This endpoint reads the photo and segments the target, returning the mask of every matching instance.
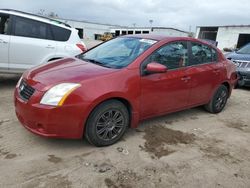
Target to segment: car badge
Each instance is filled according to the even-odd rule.
[[[24,89],[24,85],[21,85],[20,87],[20,91],[23,91]]]
[[[234,65],[235,63],[236,67],[239,67],[240,65],[240,63],[235,61],[234,60]]]

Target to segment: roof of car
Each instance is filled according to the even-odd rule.
[[[139,38],[150,39],[159,41],[169,38],[169,37],[162,35],[148,34],[136,34],[132,35],[125,35],[120,37],[135,38]]]
[[[55,25],[59,26],[69,29],[72,28],[67,24],[58,20],[51,18],[40,15],[30,13],[17,10],[11,9],[0,9],[0,12],[4,13],[11,14],[18,16],[22,16],[28,18],[35,19],[39,21],[45,22]]]
[[[164,35],[148,34],[135,34],[133,35],[127,35],[121,36],[119,37],[134,38],[151,39],[151,40],[162,41],[169,42],[179,40],[187,40],[193,42],[197,42],[205,44],[215,49],[217,49],[217,47],[209,42],[202,40],[190,37],[176,37]]]
[[[202,42],[199,40],[194,38],[188,37],[176,37],[164,35],[150,34],[136,34],[132,35],[125,35],[120,37],[136,38],[139,38],[150,39],[158,41],[167,40],[171,41],[172,40],[186,40],[197,41]]]

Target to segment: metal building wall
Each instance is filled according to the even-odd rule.
[[[218,48],[222,50],[224,48],[234,48],[236,47],[238,42],[239,34],[250,34],[250,26],[248,27],[243,27],[239,26],[237,27],[219,27],[218,33],[217,34]]]
[[[84,39],[89,39],[94,40],[95,38],[95,34],[103,34],[105,32],[110,32],[111,25],[100,24],[84,22],[78,21],[68,20],[60,19],[60,21],[62,21],[70,25],[71,27],[83,29],[84,37]]]

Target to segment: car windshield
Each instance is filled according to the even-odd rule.
[[[243,54],[250,54],[250,43],[244,46],[240,49],[236,52],[238,53]]]
[[[79,56],[80,59],[106,67],[119,69],[125,67],[131,63],[141,54],[145,51],[151,46],[157,42],[157,41],[149,39],[135,38],[129,38],[123,37],[125,38],[117,38],[104,43],[84,53]]]

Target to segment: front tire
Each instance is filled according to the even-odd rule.
[[[121,102],[116,100],[111,100],[104,102],[95,108],[89,117],[86,124],[85,135],[85,136],[89,143],[99,147],[102,146],[106,146],[111,145],[117,142],[124,134],[129,124],[129,114],[128,110],[125,105]]]
[[[217,89],[217,90],[212,98],[209,103],[205,105],[205,109],[211,113],[215,113],[214,114],[221,112],[224,108],[227,102],[227,100],[229,96],[229,92],[226,86],[222,85]]]

